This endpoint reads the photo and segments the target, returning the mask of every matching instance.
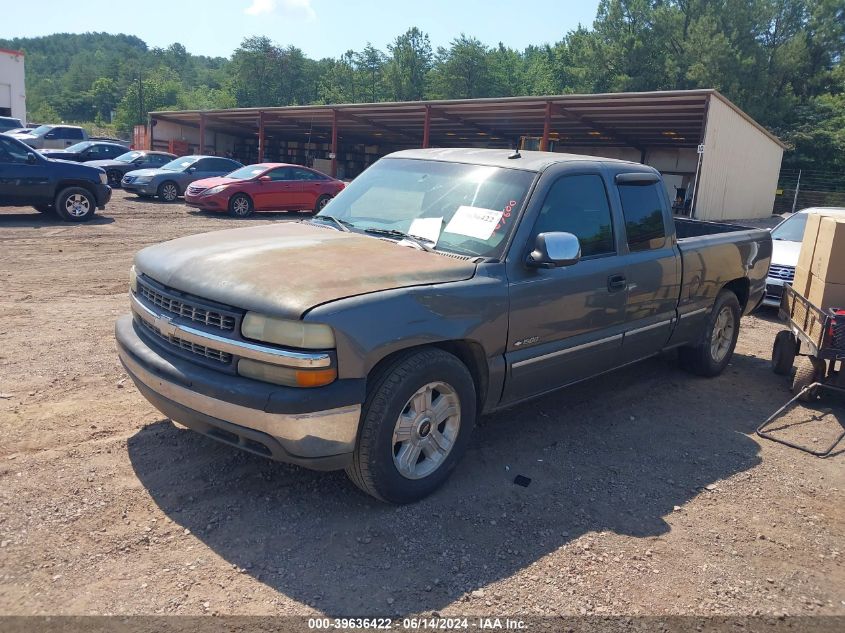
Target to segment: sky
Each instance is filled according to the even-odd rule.
[[[433,47],[444,46],[461,33],[476,37],[488,45],[496,45],[500,41],[513,48],[522,49],[531,44],[554,43],[580,24],[591,26],[600,0],[421,0],[164,0],[148,0],[110,5],[99,0],[27,0],[25,8],[26,19],[4,20],[0,27],[0,39],[37,36],[61,32],[104,31],[138,36],[151,47],[165,47],[178,40],[190,53],[228,57],[246,36],[266,35],[278,44],[298,46],[311,58],[336,57],[350,49],[361,50],[368,40],[384,51],[388,42],[414,25],[430,35]]]

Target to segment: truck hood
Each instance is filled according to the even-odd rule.
[[[771,261],[771,265],[778,265],[795,267],[797,264],[801,247],[801,242],[797,242],[781,240],[772,240],[773,247]]]
[[[459,281],[472,278],[476,267],[472,262],[400,245],[392,241],[300,223],[279,223],[189,236],[146,248],[135,255],[136,270],[173,289],[235,307],[279,317],[297,319],[313,307],[347,297],[406,287]]]

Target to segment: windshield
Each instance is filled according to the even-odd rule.
[[[368,169],[344,189],[319,215],[335,217],[353,230],[377,229],[399,231],[427,240],[436,248],[469,256],[500,257],[519,210],[525,201],[535,174],[519,170],[473,165],[409,159],[383,159]]]
[[[127,152],[117,157],[113,160],[121,162],[130,163],[134,160],[142,155],[142,153],[137,151],[130,151],[132,152]]]
[[[50,125],[42,125],[29,131],[29,133],[38,136],[43,136],[54,127]]]
[[[238,169],[222,177],[229,179],[245,180],[256,177],[265,171],[266,171],[266,167],[260,166],[247,166]]]
[[[199,160],[199,157],[195,156],[184,156],[176,159],[163,165],[160,169],[171,171],[183,171]]]
[[[91,146],[93,144],[89,141],[85,141],[83,142],[77,143],[66,148],[68,152],[80,152]]]
[[[783,222],[772,231],[772,239],[796,242],[802,242],[807,219],[809,214],[804,213],[794,215]]]

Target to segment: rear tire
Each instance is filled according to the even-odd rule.
[[[793,367],[798,346],[794,335],[789,330],[782,330],[776,335],[773,346],[771,363],[772,369],[777,375],[790,375]]]
[[[96,200],[93,194],[89,191],[81,187],[68,187],[60,192],[57,196],[54,207],[60,218],[66,221],[77,222],[84,222],[89,220],[95,215],[96,209]]]
[[[321,195],[317,200],[313,212],[318,213],[331,201],[332,197],[328,195]]]
[[[353,483],[369,495],[386,502],[400,504],[414,502],[430,494],[445,482],[465,451],[470,438],[476,415],[476,391],[472,377],[466,366],[455,356],[439,349],[426,349],[401,355],[371,378],[372,383],[362,410],[360,430],[351,465],[346,471]]]
[[[230,198],[228,208],[229,214],[233,216],[242,218],[249,217],[254,212],[254,206],[250,197],[243,193],[237,193]]]
[[[738,299],[732,291],[723,289],[718,295],[707,321],[702,342],[695,346],[687,346],[679,349],[679,356],[682,367],[689,372],[706,377],[714,377],[722,373],[730,362],[738,337],[741,311]]]
[[[797,395],[806,387],[820,380],[824,370],[823,362],[803,355],[798,362],[791,389],[793,395]],[[803,402],[811,402],[817,399],[818,395],[818,389],[810,389],[798,399]]]
[[[179,187],[174,181],[165,181],[157,188],[157,196],[163,201],[169,203],[175,202],[178,198],[179,194]]]

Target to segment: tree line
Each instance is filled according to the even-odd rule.
[[[165,49],[149,47],[136,36],[90,33],[0,40],[0,46],[26,51],[29,118],[34,121],[112,122],[124,136],[153,110],[243,107],[630,91],[716,88],[790,145],[786,164],[820,169],[845,171],[845,69],[841,63],[845,46],[845,0],[602,0],[592,27],[578,26],[553,44],[532,45],[519,51],[502,43],[492,46],[461,32],[448,46],[434,48],[427,33],[413,26],[380,49],[369,42],[336,58],[311,59],[300,48],[279,44],[265,36],[247,37],[228,59],[192,55],[178,42]]]

